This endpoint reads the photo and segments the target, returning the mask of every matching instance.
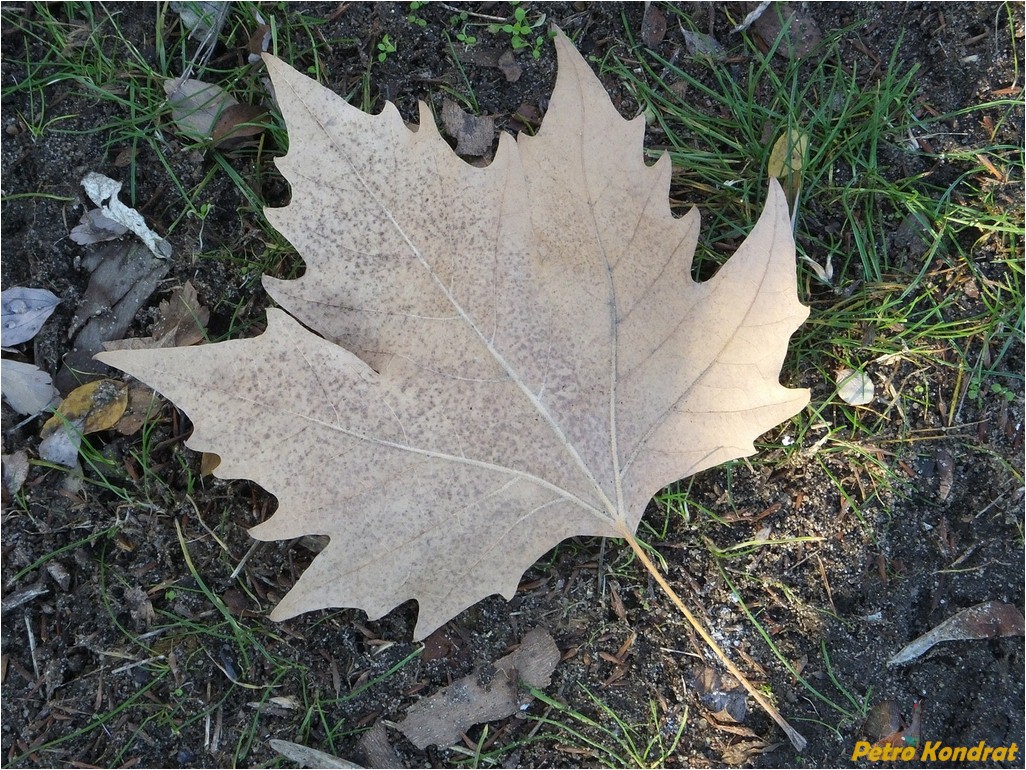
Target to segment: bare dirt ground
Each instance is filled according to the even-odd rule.
[[[922,738],[953,744],[1024,745],[1024,662],[1022,637],[946,643],[908,666],[889,667],[886,660],[905,644],[961,609],[993,599],[1023,608],[1022,394],[966,406],[954,428],[943,421],[954,382],[931,381],[918,413],[905,416],[922,438],[893,457],[884,431],[871,449],[900,467],[901,482],[884,488],[852,464],[792,464],[769,475],[744,463],[703,473],[688,488],[693,503],[734,517],[714,529],[652,507],[648,520],[666,535],[656,542],[676,588],[810,742],[800,756],[752,703],[740,724],[725,724],[695,683],[703,651],[677,613],[620,545],[585,539],[567,541],[529,571],[512,603],[495,596],[468,610],[420,645],[410,641],[416,610],[411,602],[373,623],[355,611],[320,612],[276,625],[263,616],[314,556],[309,542],[261,545],[245,563],[243,592],[232,572],[253,545],[245,530],[267,518],[275,501],[253,484],[198,477],[198,456],[182,446],[190,427],[169,407],[150,438],[153,481],[133,461],[131,438],[99,436],[101,451],[121,469],[118,485],[148,492],[125,500],[110,486],[70,481],[63,471],[34,466],[18,503],[5,493],[3,521],[3,763],[13,767],[121,766],[152,767],[266,766],[278,761],[267,740],[281,737],[361,761],[358,733],[378,720],[399,720],[416,700],[506,654],[530,627],[545,626],[563,654],[546,694],[609,727],[616,724],[581,690],[581,684],[629,724],[645,725],[669,743],[683,722],[681,739],[665,766],[849,766],[854,741],[868,734],[864,708],[892,699],[907,719],[920,702]],[[17,117],[36,109],[19,96],[3,102],[2,286],[46,286],[64,301],[43,332],[18,355],[54,373],[68,349],[67,329],[86,284],[79,247],[66,238],[82,209],[58,199],[12,197],[17,193],[42,192],[78,201],[86,169],[115,174],[119,147],[108,147],[103,133],[30,133]],[[994,3],[813,4],[808,8],[824,34],[847,28],[841,50],[869,81],[896,49],[900,66],[919,65],[919,91],[932,108],[946,114],[986,100],[992,91],[1021,81],[1022,8],[1015,10],[1018,50],[1010,50],[1005,7]],[[383,32],[396,42],[396,53],[373,69],[372,89],[413,118],[417,98],[433,99],[451,66],[437,36],[406,23],[407,4],[311,4],[303,12],[329,19],[325,35],[355,40],[352,50],[338,46],[321,60],[330,88],[349,93],[355,83],[351,58],[372,53]],[[189,279],[212,310],[211,337],[257,322],[269,301],[242,263],[194,259],[200,224],[176,229],[176,255],[158,300]],[[613,762],[601,749],[519,715],[471,731],[467,740],[502,766],[573,767]],[[511,114],[525,103],[543,109],[556,75],[550,49],[538,59],[522,56],[523,76],[515,83],[475,70],[480,111],[500,116],[498,130],[512,129]],[[552,21],[586,31],[587,54],[600,56],[624,38],[624,22],[641,29],[641,5],[559,3],[547,8]],[[225,177],[204,192],[218,206],[202,226],[204,249],[260,250],[238,189]],[[159,158],[140,156],[136,200],[153,228],[163,232],[177,216]],[[769,522],[776,537],[821,536],[814,545],[739,554],[724,572],[701,539],[711,535],[721,549],[750,539]],[[48,108],[72,115],[63,128],[84,129],[106,122],[112,107],[65,83],[52,93]],[[37,47],[4,21],[3,83],[18,79]],[[407,766],[451,766],[471,759],[446,749],[420,751],[392,732],[394,750]],[[120,23],[143,50],[154,35],[154,5],[118,5]],[[743,614],[725,578],[758,575],[745,597],[791,670],[785,668]],[[37,447],[39,422],[23,425],[4,404],[3,452]],[[183,180],[198,180],[210,170],[210,159],[184,153],[166,158]],[[687,9],[725,39],[729,25],[719,11],[699,4]],[[284,204],[289,191],[280,178],[265,177],[260,191],[268,205]],[[840,714],[798,683],[795,672],[850,714]],[[536,701],[529,713],[576,723]],[[1022,115],[1008,127],[1008,143],[1022,143]],[[682,42],[671,29],[662,45],[667,56]],[[1008,353],[1022,371],[1022,345]],[[823,388],[799,370],[798,383]],[[283,256],[283,274],[301,263]],[[4,13],[33,13],[5,3]],[[965,124],[967,143],[980,126]]]

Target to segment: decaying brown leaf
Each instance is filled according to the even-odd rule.
[[[374,619],[412,597],[419,602],[418,639],[478,600],[495,592],[511,598],[525,569],[561,540],[579,534],[630,539],[652,495],[668,483],[754,450],[753,439],[805,407],[809,393],[785,388],[777,381],[789,337],[808,315],[796,296],[795,253],[784,195],[772,181],[765,210],[746,241],[710,281],[695,283],[690,266],[700,227],[696,210],[674,219],[668,205],[670,156],[647,167],[642,154],[644,117],[623,121],[585,61],[561,33],[556,39],[560,70],[550,106],[537,136],[501,136],[492,164],[478,169],[459,160],[440,136],[424,104],[419,129],[408,129],[393,104],[370,116],[271,56],[264,57],[293,141],[278,166],[294,186],[290,205],[266,212],[307,261],[304,277],[287,281],[264,277],[265,288],[288,313],[271,308],[262,336],[191,348],[106,352],[98,358],[147,382],[187,412],[196,427],[189,446],[221,456],[218,477],[253,479],[279,498],[278,512],[250,532],[264,541],[324,533],[331,541],[271,615],[279,620],[322,607],[361,607]]]
[[[149,298],[169,269],[169,261],[155,257],[143,244],[132,239],[98,244],[89,248],[82,260],[83,267],[90,271],[89,284],[76,309],[67,334],[74,337],[71,349],[64,358],[64,364],[54,378],[55,384],[61,392],[69,391],[86,380],[109,370],[93,359],[94,354],[102,350],[104,343],[123,338],[142,306]]]
[[[643,43],[650,48],[656,48],[664,39],[667,28],[666,17],[658,7],[650,2],[645,2],[641,33]]]
[[[1022,613],[1016,606],[998,601],[988,601],[959,611],[904,647],[887,662],[889,666],[908,663],[918,658],[938,643],[950,641],[974,640],[1013,636],[1022,636],[1026,630],[1026,622]]]
[[[184,286],[175,289],[169,299],[161,302],[158,308],[158,317],[152,327],[150,336],[129,338],[111,341],[104,343],[104,350],[117,350],[180,347],[195,344],[202,341],[206,333],[206,325],[209,320],[209,309],[200,303],[195,288],[187,280]]]
[[[759,35],[767,49],[775,47],[777,53],[788,59],[801,59],[812,53],[822,40],[822,34],[814,17],[809,11],[798,6],[785,3],[775,2],[752,23],[752,29]]]
[[[494,119],[489,116],[476,116],[466,113],[453,100],[447,99],[443,103],[441,116],[444,129],[448,135],[458,141],[455,150],[458,155],[481,157],[490,154],[494,138]]]
[[[210,141],[215,146],[262,133],[267,113],[261,108],[251,105],[241,104],[220,86],[194,79],[178,78],[164,82],[164,88],[172,109],[172,118],[181,133],[195,140]]]
[[[158,412],[163,402],[150,388],[137,384],[133,384],[128,388],[127,397],[127,405],[124,412],[112,428],[123,435],[132,435],[140,430],[149,418]]]
[[[422,749],[429,745],[449,745],[458,741],[461,734],[473,725],[510,716],[531,701],[532,697],[521,687],[521,683],[538,688],[547,687],[552,673],[560,659],[560,652],[550,634],[543,629],[533,629],[526,634],[517,650],[415,703],[408,711],[407,717],[397,726],[413,744]]]
[[[0,458],[0,475],[2,475],[3,496],[5,503],[9,496],[16,495],[28,477],[29,465],[27,453],[23,450],[19,450],[11,454],[3,454]]]

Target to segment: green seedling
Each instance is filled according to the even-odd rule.
[[[417,13],[421,8],[427,5],[427,3],[422,1],[415,1],[410,3],[409,12],[406,18],[410,23],[420,27],[426,27],[428,23],[426,19],[420,17]]]
[[[490,33],[495,34],[504,33],[510,36],[510,45],[514,50],[529,49],[533,58],[540,58],[542,46],[547,36],[543,34],[535,34],[535,29],[545,24],[546,14],[540,14],[536,18],[529,20],[527,10],[519,4],[515,4],[512,22],[501,24],[490,24],[487,28]]]
[[[385,62],[391,53],[395,53],[397,49],[395,44],[386,33],[377,45],[378,53],[377,58],[379,62]]]
[[[454,15],[450,19],[450,23],[454,28],[459,27],[459,31],[455,33],[455,39],[467,46],[473,45],[477,42],[477,38],[468,31],[468,13],[464,11]]]

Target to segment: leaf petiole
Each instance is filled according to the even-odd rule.
[[[788,723],[776,708],[749,680],[731,660],[694,615],[686,606],[647,555],[632,533],[621,522],[621,535],[627,542],[646,569],[706,644],[723,663],[731,674],[742,684],[747,691],[763,709],[784,731],[797,751],[802,752],[808,741]]]

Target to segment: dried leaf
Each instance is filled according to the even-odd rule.
[[[818,46],[822,39],[822,34],[815,19],[808,10],[785,3],[775,2],[752,22],[752,28],[760,37],[768,48],[776,47],[776,52],[788,59],[800,59],[808,55]]]
[[[171,2],[171,10],[179,14],[182,25],[189,31],[190,36],[202,40],[217,36],[223,24],[228,11],[229,3],[204,0],[179,1]]]
[[[124,592],[124,599],[129,611],[130,616],[141,626],[148,628],[156,618],[154,609],[147,593],[139,585],[134,587],[126,588]]]
[[[723,61],[726,57],[726,49],[711,35],[696,32],[680,27],[689,54],[693,57],[704,58],[714,61]]]
[[[106,217],[100,209],[90,209],[83,214],[78,225],[71,230],[69,236],[72,241],[81,245],[89,245],[119,238],[128,232],[128,228],[117,222]]]
[[[271,38],[271,28],[269,24],[262,23],[251,35],[247,45],[247,50],[249,53],[248,59],[250,63],[259,63],[261,54],[268,51]]]
[[[939,448],[936,454],[936,461],[938,481],[938,497],[942,502],[947,500],[951,494],[954,482],[955,459],[951,452],[945,448]]]
[[[5,401],[19,414],[32,415],[40,413],[59,400],[59,395],[52,383],[50,375],[32,364],[5,359],[0,370],[0,390]]]
[[[67,425],[65,429],[56,431],[42,439],[39,445],[38,452],[41,459],[73,469],[78,463],[78,454],[82,439],[81,426],[81,421],[77,421]]]
[[[196,79],[175,78],[164,82],[164,89],[172,109],[172,118],[180,131],[194,140],[209,140],[222,113],[230,107],[237,105],[238,101],[219,86]]]
[[[495,137],[494,118],[473,116],[465,112],[453,101],[449,99],[444,99],[441,115],[444,129],[448,135],[457,140],[456,153],[460,155],[480,157],[490,154]]]
[[[220,458],[217,454],[206,452],[201,453],[200,472],[201,476],[208,476],[212,474],[220,464]]]
[[[91,248],[82,261],[83,267],[90,271],[89,283],[69,326],[68,337],[75,337],[71,349],[65,357],[62,369],[55,377],[56,386],[63,392],[69,391],[90,377],[107,371],[103,365],[93,359],[93,355],[102,350],[105,342],[121,339],[133,322],[140,308],[153,292],[169,268],[169,261],[155,257],[144,245],[133,239],[104,243]]]
[[[60,302],[59,298],[48,290],[22,287],[13,287],[0,292],[0,307],[2,307],[2,318],[0,322],[3,346],[8,347],[18,345],[31,340],[38,332]]]
[[[741,740],[731,744],[724,749],[721,755],[722,761],[728,765],[735,766],[750,765],[754,757],[771,752],[780,747],[782,743],[770,743],[760,738]]]
[[[70,393],[59,405],[55,414],[43,425],[42,436],[49,435],[60,428],[67,422],[82,421],[82,434],[88,434],[112,428],[122,417],[128,404],[128,389],[125,384],[112,380],[99,380],[82,385]]]
[[[111,380],[99,380],[77,387],[60,403],[53,416],[42,426],[39,453],[41,458],[69,467],[75,466],[82,436],[90,433],[109,429],[114,426],[126,411],[128,389],[124,384]]]
[[[925,653],[936,644],[947,641],[977,640],[1013,636],[1022,636],[1024,632],[1024,618],[1022,612],[1013,605],[996,601],[989,601],[963,610],[941,623],[906,646],[887,662],[891,666],[911,662]]]
[[[211,146],[237,146],[241,140],[257,136],[266,128],[267,114],[263,108],[240,103],[219,86],[194,79],[178,78],[164,82],[164,88],[172,108],[172,118],[181,132],[195,141],[210,141]]]
[[[868,712],[862,728],[863,734],[876,745],[904,745],[901,740],[905,735],[904,723],[901,717],[899,704],[893,700],[884,700],[875,704]],[[919,711],[918,703],[914,711],[914,720],[918,729],[918,719]]]
[[[641,35],[642,42],[649,48],[656,48],[664,39],[667,28],[666,18],[658,6],[647,0],[644,4],[644,13],[642,22]]]
[[[780,180],[788,200],[789,207],[793,213],[801,186],[801,174],[808,148],[808,135],[792,128],[785,131],[774,144],[767,165],[768,174]]]
[[[211,138],[212,146],[225,148],[230,147],[235,148],[241,145],[244,140],[259,136],[265,130],[268,117],[266,110],[260,107],[241,103],[229,106],[218,117],[213,127]]]
[[[279,739],[270,739],[269,744],[275,751],[303,768],[314,768],[350,770],[360,770],[361,766],[333,755],[295,743]]]
[[[429,745],[449,745],[458,741],[461,734],[473,725],[510,716],[532,700],[531,696],[520,690],[520,682],[539,689],[548,686],[551,675],[560,659],[560,652],[550,634],[543,629],[535,629],[527,633],[516,651],[415,703],[408,711],[407,717],[397,726],[413,744],[422,749]]]
[[[704,665],[694,674],[693,685],[703,706],[709,710],[719,723],[738,724],[745,722],[747,711],[746,691],[734,678],[726,675],[722,676],[716,669]]]
[[[165,259],[171,256],[171,247],[169,243],[150,229],[141,215],[134,209],[127,206],[119,201],[118,195],[122,187],[122,183],[95,172],[89,172],[81,183],[87,194],[105,218],[123,226],[137,236],[155,256]]]
[[[127,396],[127,405],[125,411],[112,428],[123,435],[132,435],[139,431],[150,417],[160,410],[161,402],[150,388],[133,383],[128,389]]]
[[[803,168],[804,160],[808,147],[808,134],[790,129],[782,134],[774,144],[768,163],[768,175],[781,179],[800,172]]]
[[[835,376],[838,397],[847,404],[855,406],[861,406],[871,403],[876,394],[872,379],[862,370],[857,371],[846,368],[839,369]]]
[[[548,113],[536,136],[502,134],[492,164],[478,169],[459,160],[440,136],[424,104],[418,130],[408,129],[393,104],[370,116],[271,56],[264,57],[291,135],[290,152],[277,163],[294,188],[289,206],[265,212],[306,259],[306,273],[296,280],[263,279],[270,296],[300,319],[270,308],[266,332],[256,338],[188,348],[104,353],[97,357],[147,382],[187,412],[196,426],[188,446],[221,456],[218,477],[254,479],[279,499],[280,508],[251,534],[266,541],[318,532],[331,540],[271,615],[277,620],[322,607],[361,607],[374,619],[413,597],[420,605],[416,637],[420,639],[475,601],[496,592],[512,598],[524,570],[561,540],[574,535],[625,536],[635,530],[652,495],[665,485],[729,459],[752,454],[754,438],[806,406],[809,392],[781,387],[778,377],[790,335],[808,316],[796,295],[795,254],[786,202],[774,180],[761,218],[737,252],[708,282],[693,282],[691,264],[699,227],[697,210],[677,220],[669,210],[670,157],[647,166],[643,154],[644,117],[623,121],[591,69],[565,36],[556,34],[560,70]]]
[[[0,458],[0,466],[2,466],[2,481],[5,493],[5,500],[7,493],[12,496],[17,494],[28,477],[29,465],[27,453],[23,450],[19,450],[11,454],[3,454]]]
[[[188,280],[185,285],[174,290],[170,298],[161,302],[158,308],[158,318],[152,327],[150,336],[115,340],[104,343],[104,350],[130,350],[184,346],[195,344],[203,340],[206,334],[206,325],[209,320],[209,310],[199,302],[195,289]]]
[[[363,758],[363,766],[369,768],[400,768],[404,767],[389,740],[385,726],[382,722],[378,721],[368,730],[361,735],[358,741],[358,749]]]
[[[901,729],[902,724],[899,704],[893,700],[883,700],[871,707],[863,724],[863,733],[874,742]]]
[[[160,338],[173,334],[175,346],[185,346],[195,344],[203,340],[206,334],[206,325],[209,320],[209,310],[199,302],[197,292],[188,280],[184,286],[175,289],[169,299],[161,302],[158,311],[158,319],[153,328],[153,336]]]
[[[522,68],[516,58],[514,52],[510,49],[505,49],[497,60],[496,65],[503,74],[507,81],[511,83],[518,81],[522,74]]]

